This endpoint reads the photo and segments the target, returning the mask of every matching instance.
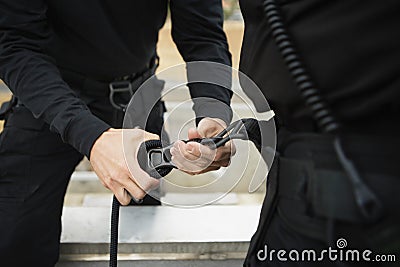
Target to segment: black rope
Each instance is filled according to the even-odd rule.
[[[111,216],[111,224],[110,247],[110,258],[109,267],[117,267],[118,262],[117,257],[118,259],[118,243],[119,221],[119,213],[121,204],[115,196],[113,198]],[[162,147],[162,142],[159,140],[149,140],[144,142],[143,142],[139,148],[139,153],[142,149],[145,154],[149,149]],[[158,179],[165,176],[171,172],[172,168],[163,168],[156,170],[150,170],[148,174],[152,177]],[[138,160],[143,160],[143,157],[138,157]],[[147,156],[146,159],[147,161]]]
[[[112,204],[111,221],[111,226],[110,247],[110,259],[109,266],[112,267],[117,267],[118,261],[117,263],[118,246],[119,216],[120,207],[120,203],[114,195]]]

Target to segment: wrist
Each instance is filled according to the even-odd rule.
[[[95,116],[89,111],[84,111],[76,117],[70,122],[65,135],[64,141],[70,144],[81,153],[89,158],[93,146],[97,139],[105,132],[110,129],[109,125]]]

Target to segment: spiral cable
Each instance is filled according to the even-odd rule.
[[[281,11],[275,0],[264,0],[263,3],[264,12],[271,30],[272,35],[284,61],[285,62],[294,81],[312,115],[320,130],[325,133],[333,134],[334,137],[333,142],[334,150],[341,165],[352,185],[356,203],[363,217],[368,221],[376,221],[382,214],[382,206],[379,200],[371,189],[365,184],[353,162],[345,154],[342,141],[342,137],[340,134],[341,126],[332,112],[310,75],[298,55],[299,55],[287,30],[286,30]]]
[[[277,45],[295,83],[300,91],[301,95],[304,99],[306,104],[310,109],[315,120],[321,130],[327,133],[333,133],[339,131],[340,125],[320,93],[320,91],[316,86],[298,55],[298,53],[284,25],[281,13],[278,6],[274,0],[266,0],[264,3],[264,11],[271,29],[271,32]]]

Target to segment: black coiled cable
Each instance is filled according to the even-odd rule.
[[[340,132],[341,127],[328,105],[321,95],[320,91],[317,87],[304,65],[287,30],[286,30],[280,8],[275,0],[264,0],[263,5],[264,11],[274,39],[297,87],[307,106],[311,111],[312,115],[320,130],[325,133],[334,134],[334,140],[333,145],[338,159],[347,175],[352,185],[356,203],[365,220],[370,221],[376,220],[381,216],[382,210],[381,204],[375,195],[363,181],[360,176],[352,161],[345,155],[342,143]]]
[[[340,127],[338,122],[327,104],[322,97],[319,90],[316,86],[307,70],[299,57],[299,55],[284,25],[280,9],[274,0],[266,0],[264,3],[264,9],[268,22],[270,26],[272,35],[291,74],[306,104],[310,109],[315,120],[322,132],[331,133],[338,131]]]

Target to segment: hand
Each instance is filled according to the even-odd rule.
[[[143,199],[147,192],[158,187],[160,182],[156,179],[152,178],[144,171],[140,168],[137,159],[137,151],[141,143],[147,140],[160,138],[156,135],[152,134],[139,129],[109,129],[100,136],[93,145],[90,156],[90,161],[95,172],[104,186],[113,192],[116,197],[122,205],[128,205],[131,200],[131,196],[138,200]],[[132,157],[125,159],[124,150],[131,152]]]
[[[237,152],[233,142],[229,141],[223,146],[215,150],[213,150],[208,147],[195,142],[191,142],[185,143],[181,141],[176,141],[171,151],[172,157],[172,161],[180,170],[193,175],[220,169],[220,167],[225,167],[229,166],[231,157]],[[205,118],[200,121],[197,129],[193,128],[189,129],[188,136],[189,139],[198,138],[213,137],[215,136],[227,127],[223,120],[214,118]]]

